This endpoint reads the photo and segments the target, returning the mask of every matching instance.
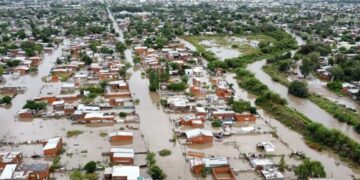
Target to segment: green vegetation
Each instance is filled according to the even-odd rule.
[[[326,173],[322,164],[318,161],[310,161],[309,159],[305,159],[302,164],[295,168],[295,173],[298,177],[299,180],[306,180],[310,178],[322,178],[326,177]]]
[[[146,159],[148,164],[149,168],[148,172],[150,176],[154,179],[156,179],[161,180],[166,178],[166,175],[159,166],[156,165],[156,161],[155,158],[156,154],[153,152],[148,152],[147,155]],[[164,151],[165,155],[169,153],[168,150],[164,149],[161,151]],[[159,153],[160,154],[161,150]],[[171,155],[171,150],[170,153]]]
[[[332,81],[334,82],[328,82],[327,84],[327,88],[332,91],[338,94],[340,94],[342,89],[342,85],[341,83],[337,81]]]
[[[286,74],[282,73],[279,73],[279,72],[275,66],[276,65],[271,64],[267,64],[263,66],[263,71],[270,75],[273,81],[277,82],[285,86],[289,86],[290,84],[288,80],[287,81],[287,77]]]
[[[331,114],[337,119],[342,122],[346,122],[347,124],[354,125],[356,127],[360,126],[360,114],[351,110],[332,101],[318,95],[311,95],[309,98],[311,101],[326,111]],[[359,134],[360,132],[360,128],[359,131],[356,129]]]
[[[171,155],[171,151],[167,149],[163,149],[157,153],[161,156],[167,156]]]
[[[70,130],[66,132],[66,134],[67,138],[75,137],[83,133],[82,131],[78,130]]]
[[[147,155],[146,159],[149,166],[151,166],[155,164],[156,163],[156,159],[155,158],[156,154],[153,152],[148,152]]]
[[[25,109],[29,109],[38,111],[41,110],[46,109],[47,104],[44,102],[38,102],[31,100],[27,100],[26,104],[22,107]]]
[[[125,112],[120,112],[119,115],[121,118],[126,118],[128,114]]]
[[[284,172],[287,166],[285,162],[285,160],[284,156],[282,156],[279,163],[279,170],[282,172]]]
[[[305,98],[309,96],[309,93],[307,88],[307,84],[306,84],[303,82],[295,80],[296,81],[291,82],[288,89],[289,93],[293,95],[301,98]]]
[[[116,45],[116,49],[119,53],[123,54],[126,49],[126,45],[123,43],[122,42],[118,42]]]
[[[217,119],[215,120],[213,120],[211,124],[213,128],[214,127],[221,127],[222,125],[222,121]]]
[[[330,114],[335,118],[342,122],[346,122],[347,124],[355,126],[354,127],[356,132],[360,133],[360,114],[339,104],[321,96],[313,93],[308,93],[308,99],[318,106],[323,109]],[[267,64],[267,66],[272,67],[271,68],[273,72],[269,73],[266,71],[274,80],[274,76],[278,77],[282,77],[280,83],[284,85],[285,86],[289,87],[289,91],[290,89],[290,82],[286,79],[286,75],[277,69],[275,68],[273,63],[269,63],[271,64]],[[340,93],[342,86],[340,82],[336,81],[332,82],[329,82],[327,85],[328,88],[335,92]],[[298,91],[302,89],[301,87],[300,89],[294,91]],[[307,90],[303,90],[301,91],[305,91]]]
[[[85,171],[88,173],[94,173],[96,169],[96,162],[92,161],[89,161],[84,167]]]
[[[231,106],[233,111],[234,111],[238,113],[242,113],[247,111],[253,114],[257,113],[256,112],[256,108],[251,106],[250,102],[241,100],[239,101],[234,101],[232,98],[229,102],[229,103]]]
[[[0,104],[11,104],[12,98],[9,96],[5,96],[0,99]]]
[[[77,170],[75,171],[70,174],[70,180],[97,180],[98,178],[97,174],[95,173],[87,173],[83,174],[81,171]]]
[[[151,179],[162,180],[166,178],[166,175],[159,166],[155,165],[154,165],[150,167],[148,171],[149,175],[153,178]]]
[[[167,89],[171,91],[182,91],[186,89],[187,88],[187,84],[183,82],[178,82],[180,83],[169,83],[171,84],[167,85]]]
[[[93,61],[92,58],[91,59],[88,55],[84,55],[81,57],[81,61],[85,62],[85,65],[91,65]]]
[[[61,157],[58,155],[54,157],[52,164],[50,167],[50,170],[53,171],[62,167],[61,162],[60,164]]]
[[[149,75],[149,82],[150,80],[149,89],[151,91],[155,91],[159,89],[159,85],[160,81],[159,82],[159,77],[158,73],[152,70],[150,70]]]
[[[141,58],[139,56],[135,56],[133,59],[133,63],[136,64],[141,62]]]

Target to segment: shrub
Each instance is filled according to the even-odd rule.
[[[75,137],[83,133],[82,131],[78,130],[69,130],[71,131],[67,131],[66,134],[68,138]]]
[[[121,118],[125,118],[127,115],[127,113],[125,112],[120,112],[119,115]]]
[[[222,121],[220,120],[214,120],[212,123],[212,127],[221,127],[222,125]]]
[[[171,151],[167,149],[164,149],[158,152],[160,156],[167,156],[171,155]]]
[[[92,161],[88,162],[84,167],[84,169],[85,169],[87,173],[91,173],[95,172],[96,168],[96,162]]]
[[[0,104],[4,103],[5,104],[11,104],[12,98],[9,96],[5,96],[1,99]]]
[[[308,93],[307,85],[304,83],[300,81],[294,81],[290,83],[288,91],[289,91],[289,93],[293,95],[298,97],[305,98],[309,96],[309,91]]]
[[[32,100],[28,100],[24,106],[23,107],[24,109],[39,110],[45,109],[47,105],[45,102],[37,102]]]
[[[151,179],[162,180],[166,178],[166,175],[159,166],[155,165],[153,166],[151,166],[148,171],[149,175],[153,178]]]

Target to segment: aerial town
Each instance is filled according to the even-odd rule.
[[[360,180],[360,1],[354,0],[253,0],[33,0],[0,0],[0,180],[98,180],[244,180]]]

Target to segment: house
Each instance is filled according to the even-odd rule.
[[[232,119],[235,115],[236,113],[234,111],[222,110],[218,109],[220,110],[216,110],[211,112],[211,116],[215,119],[219,119],[221,120],[228,119]]]
[[[253,167],[257,170],[261,170],[268,169],[272,168],[274,165],[274,163],[269,159],[262,159],[252,158],[254,159],[250,159],[250,163],[252,166]]]
[[[34,180],[32,179],[41,180],[47,180],[49,177],[50,172],[49,167],[49,165],[45,163],[35,163],[33,164],[23,164],[19,166],[13,176],[14,179],[27,179]]]
[[[203,172],[204,166],[204,162],[202,158],[192,158],[194,159],[189,159],[191,172],[197,175],[201,174],[202,170]]]
[[[13,175],[17,167],[17,164],[7,164],[3,170],[0,176],[0,180],[8,180],[13,179]]]
[[[180,96],[176,96],[174,97],[169,97],[167,100],[168,105],[169,103],[169,107],[170,109],[179,110],[187,109],[188,107],[189,100],[184,97]]]
[[[31,119],[33,117],[34,113],[34,111],[29,109],[21,109],[18,113],[19,120],[20,119]]]
[[[58,100],[60,101],[54,101],[52,104],[54,112],[55,111],[63,111],[65,107],[65,104],[63,100]]]
[[[274,144],[273,144],[270,142],[261,142],[257,144],[257,146],[265,150],[265,152],[273,152],[275,151],[275,147]]]
[[[195,117],[197,116],[186,115],[185,116],[181,116],[179,122],[180,125],[187,126],[191,126],[193,128],[203,128],[204,126],[204,121],[205,121],[204,117],[200,118]]]
[[[60,152],[62,148],[62,138],[60,137],[55,137],[57,138],[53,138],[48,140],[44,142],[43,143],[43,154],[46,156],[54,156],[60,153]]]
[[[112,166],[114,167],[109,167],[105,169],[104,175],[104,179],[107,180],[137,180],[142,179],[140,175],[140,168],[137,166]]]
[[[8,164],[18,164],[18,165],[22,162],[23,156],[21,152],[0,152],[0,169],[2,169]]]
[[[216,157],[212,158],[206,158],[202,159],[204,160],[205,167],[208,168],[222,167],[229,166],[229,163],[227,159],[225,158],[227,157]]]
[[[271,169],[261,170],[261,174],[264,176],[265,180],[283,180],[284,178],[284,176],[278,169],[274,168],[269,168]]]
[[[115,164],[132,165],[134,162],[134,149],[130,148],[111,148],[110,151],[110,158],[112,163]]]
[[[111,81],[107,84],[109,85],[111,89],[116,90],[129,90],[129,88],[128,83],[122,80],[119,80],[115,81]]]
[[[192,129],[194,130],[189,130],[185,132],[186,137],[187,139],[187,143],[194,144],[201,144],[212,143],[213,141],[213,135],[211,131],[202,129]]]
[[[111,115],[98,112],[93,112],[91,113],[86,113],[83,119],[77,119],[81,122],[91,123],[96,122],[100,122],[107,121],[114,122],[115,120],[115,119],[114,115]]]
[[[235,114],[235,120],[238,121],[256,121],[256,116],[254,114],[248,113],[244,113],[240,114]]]
[[[212,175],[214,180],[236,180],[236,177],[233,171],[229,166],[224,166],[226,167],[218,167],[212,168]]]
[[[132,132],[116,131],[118,132],[113,132],[109,134],[110,140],[110,141],[115,142],[130,141],[134,140],[133,139],[133,134]]]
[[[71,93],[75,91],[75,84],[73,83],[63,83],[61,87],[61,93]]]
[[[207,112],[204,107],[195,107],[195,115],[197,116],[201,116],[206,117],[207,116]]]

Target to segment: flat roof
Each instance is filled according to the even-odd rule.
[[[61,138],[59,137],[55,138],[49,139],[43,149],[44,150],[52,149],[56,148],[58,143],[59,143]]]
[[[113,166],[112,175],[114,177],[127,177],[127,180],[137,180],[140,175],[140,168],[137,166]]]
[[[16,164],[9,164],[5,166],[4,170],[3,170],[1,175],[0,178],[2,180],[12,179],[12,177],[17,166]]]

